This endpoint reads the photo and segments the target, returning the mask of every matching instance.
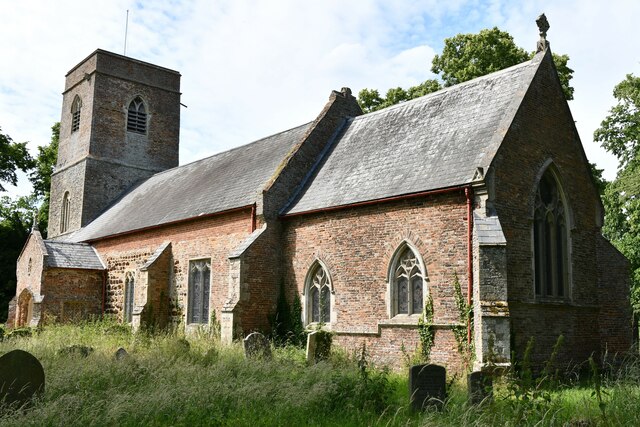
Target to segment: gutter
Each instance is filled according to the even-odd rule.
[[[472,236],[473,228],[473,207],[472,205],[473,191],[471,186],[467,186],[464,190],[466,199],[467,209],[467,246],[468,244],[467,253],[467,278],[468,282],[467,293],[467,306],[471,308],[473,289],[473,266],[472,268],[473,256]],[[471,318],[467,313],[467,336],[468,344],[470,344],[472,339],[471,334]]]

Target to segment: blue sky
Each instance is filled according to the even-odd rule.
[[[356,93],[363,88],[376,88],[383,92],[392,87],[413,85],[432,77],[430,65],[433,55],[441,51],[444,38],[496,26],[511,33],[518,45],[533,51],[538,37],[535,19],[544,11],[552,25],[548,35],[553,52],[569,54],[574,76],[575,100],[569,103],[588,158],[606,169],[605,176],[611,180],[615,175],[617,161],[592,141],[592,134],[613,104],[612,88],[630,72],[640,76],[640,39],[637,26],[640,4],[638,0],[472,1],[457,0],[443,1],[336,0],[314,1],[273,0],[113,1],[26,0],[0,2],[0,127],[16,141],[29,141],[30,150],[49,142],[51,125],[59,120],[65,72],[97,48],[123,53],[126,9],[130,10],[127,55],[182,72],[182,102],[189,107],[182,110],[180,160],[183,164],[313,120],[326,102],[331,90],[347,86]],[[28,193],[30,188],[24,177],[17,188],[7,186],[11,195]]]

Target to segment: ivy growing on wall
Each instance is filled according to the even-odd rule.
[[[455,302],[458,313],[459,324],[454,326],[452,331],[456,340],[458,352],[462,355],[467,365],[469,365],[473,354],[473,343],[468,340],[467,329],[467,324],[471,329],[471,334],[473,337],[473,309],[472,305],[468,304],[462,293],[459,279],[456,272],[454,275],[454,294]]]
[[[431,351],[434,344],[435,334],[435,329],[433,323],[434,312],[432,295],[428,294],[422,314],[418,322],[418,329],[420,340],[420,352],[425,363],[429,361]]]
[[[276,312],[270,317],[270,321],[272,330],[272,337],[275,344],[281,346],[288,344],[299,346],[304,344],[306,337],[302,321],[302,309],[300,300],[296,292],[293,302],[290,306],[287,300],[284,285],[281,283],[276,308]]]

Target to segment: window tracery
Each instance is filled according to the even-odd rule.
[[[392,271],[391,291],[393,302],[392,315],[403,314],[417,314],[422,313],[424,302],[424,281],[425,275],[422,270],[420,263],[416,254],[406,243],[397,257],[396,255]]]
[[[202,259],[198,260],[190,261],[189,266],[188,297],[188,302],[187,323],[194,323],[207,324],[209,320],[209,301],[211,273],[211,259]]]
[[[307,287],[307,309],[308,315],[307,323],[330,323],[331,319],[331,281],[328,273],[320,263],[316,262],[312,268],[312,272],[309,276]]]

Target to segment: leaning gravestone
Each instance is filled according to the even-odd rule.
[[[21,407],[29,404],[33,398],[44,393],[45,385],[45,377],[43,368],[39,360],[29,353],[21,350],[13,350],[0,357],[0,400],[4,405],[8,405],[12,407]]]
[[[271,358],[271,348],[269,340],[262,334],[258,332],[253,332],[246,337],[243,342],[245,355],[248,358]]]
[[[410,404],[413,411],[420,411],[430,406],[434,406],[440,410],[446,398],[446,371],[444,367],[430,364],[412,366],[409,371],[409,382]]]
[[[316,347],[317,339],[316,341],[317,335],[317,331],[314,331],[307,334],[306,359],[307,363],[315,363]]]
[[[487,372],[476,371],[468,375],[467,380],[469,399],[469,403],[476,405],[481,403],[486,400],[489,401],[493,398],[492,378]]]

